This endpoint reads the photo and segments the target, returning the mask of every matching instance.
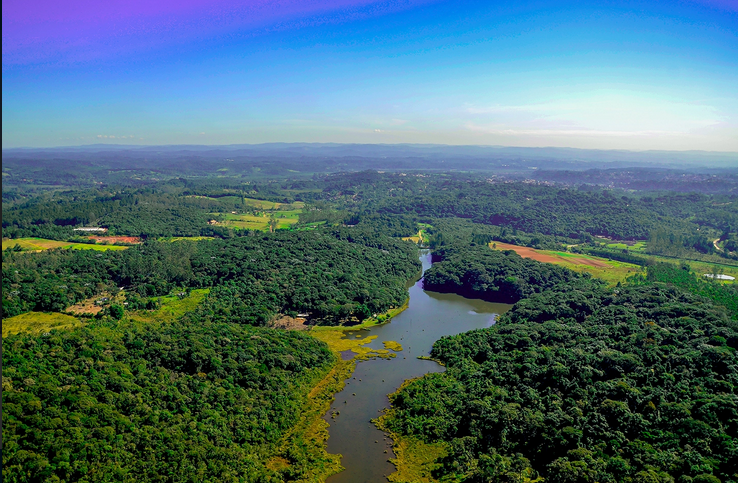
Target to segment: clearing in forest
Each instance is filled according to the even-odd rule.
[[[3,238],[2,243],[2,250],[13,249],[16,245],[20,246],[21,251],[40,251],[57,248],[74,249],[105,250],[123,250],[129,247],[124,246],[104,245],[81,243],[77,243],[39,238],[31,237],[26,238],[10,239]]]
[[[213,197],[198,195],[189,195],[186,197],[195,198],[201,198],[219,201],[230,205],[235,204],[239,204],[260,210],[302,210],[305,206],[304,202],[298,201],[290,203],[283,203],[243,197],[237,195],[217,197]]]
[[[193,236],[189,237],[185,236],[175,236],[173,237],[162,237],[157,240],[160,241],[166,241],[170,242],[183,241],[193,241],[210,240],[215,239],[215,237],[205,236]]]
[[[174,321],[178,319],[188,312],[195,310],[200,303],[204,300],[210,289],[194,289],[187,296],[167,295],[168,296],[155,297],[161,304],[160,308],[152,311],[143,310],[131,312],[129,318],[135,321],[147,323],[157,323]]]
[[[66,329],[81,325],[81,323],[77,318],[67,315],[59,313],[29,312],[9,318],[2,319],[2,337],[19,333],[28,333],[37,334],[46,332],[52,329]]]
[[[276,220],[276,229],[288,229],[298,222],[301,211],[274,211],[276,212],[265,213],[257,215],[247,214],[232,214],[234,213],[219,214],[224,219],[218,225],[241,229],[268,231],[272,217]]]
[[[498,242],[493,242],[488,245],[495,250],[513,250],[522,257],[542,262],[560,265],[578,272],[586,272],[597,278],[602,279],[612,284],[619,282],[624,282],[627,277],[639,272],[641,268],[637,265],[581,254],[548,250],[542,250]]]
[[[142,243],[141,237],[127,236],[87,236],[88,239],[93,240],[98,243],[106,243],[111,244],[118,243],[137,244]]]

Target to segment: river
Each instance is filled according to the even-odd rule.
[[[378,336],[367,346],[376,349],[383,349],[382,341],[396,341],[403,345],[403,349],[394,359],[377,359],[359,362],[354,373],[343,390],[335,395],[335,400],[325,418],[329,425],[328,453],[343,454],[341,463],[347,470],[328,478],[327,483],[375,483],[386,482],[386,476],[396,470],[388,459],[394,457],[390,438],[371,423],[371,419],[378,417],[384,408],[389,406],[387,395],[396,391],[405,380],[433,372],[440,372],[445,369],[434,361],[418,359],[419,356],[427,356],[436,340],[442,337],[491,326],[497,315],[509,310],[512,305],[491,303],[475,299],[467,299],[458,295],[427,292],[422,290],[422,278],[409,289],[409,304],[407,309],[393,319],[390,323],[365,330],[346,332],[350,338]],[[422,250],[420,257],[424,273],[431,265],[431,256],[428,250]],[[330,416],[336,411],[340,412],[334,419]]]

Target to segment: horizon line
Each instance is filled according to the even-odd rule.
[[[168,147],[209,147],[213,148],[236,147],[253,147],[271,145],[325,145],[348,146],[404,146],[427,147],[460,147],[495,148],[528,149],[532,150],[543,149],[612,152],[637,153],[694,153],[738,155],[738,151],[686,150],[660,150],[654,149],[646,150],[624,149],[587,148],[552,146],[524,146],[489,144],[452,144],[430,143],[351,143],[329,142],[297,142],[282,141],[278,142],[250,143],[216,144],[117,144],[98,143],[62,146],[40,147],[21,146],[17,147],[2,148],[3,152],[11,150],[49,150],[99,147],[120,148],[145,148]]]

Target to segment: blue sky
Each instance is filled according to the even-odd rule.
[[[113,3],[98,13],[94,3],[72,2],[68,10],[56,11],[41,0],[3,2],[3,148],[95,144],[222,144],[276,142],[325,142],[483,144],[517,146],[562,146],[605,149],[653,149],[738,151],[738,2],[723,0],[656,2],[462,2],[348,0],[331,2],[213,2],[194,0],[148,7],[146,2]],[[49,12],[40,20],[35,11]]]

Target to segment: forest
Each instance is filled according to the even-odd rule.
[[[177,289],[214,287],[199,311],[206,320],[265,325],[277,314],[307,313],[320,324],[335,324],[354,317],[360,320],[403,304],[406,297],[404,284],[420,270],[412,245],[369,231],[337,228],[319,232],[291,232],[261,233],[225,240],[161,242],[153,241],[121,251],[52,250],[39,253],[5,253],[3,261],[3,318],[32,310],[61,312],[71,305],[104,292],[124,290],[132,302],[167,294]]]
[[[596,245],[598,240],[648,241],[648,252],[655,255],[716,261],[722,258],[738,261],[734,240],[738,233],[738,206],[735,195],[661,192],[636,193],[593,188],[553,186],[549,184],[454,174],[381,173],[374,171],[321,175],[310,179],[259,180],[245,181],[235,178],[171,179],[143,187],[109,185],[102,188],[52,192],[37,196],[16,196],[3,204],[3,238],[37,237],[64,240],[74,237],[74,228],[89,226],[106,228],[109,235],[125,235],[145,238],[210,236],[224,238],[239,236],[243,230],[211,222],[229,214],[255,214],[261,211],[250,202],[248,197],[282,203],[300,202],[305,205],[293,230],[320,223],[375,226],[389,236],[412,236],[418,222],[429,223],[445,219],[467,219],[480,226],[493,226],[505,230],[501,237],[527,234],[529,238],[551,237],[569,240],[568,244]]]
[[[542,477],[548,482],[610,482],[733,481],[738,463],[734,449],[738,432],[738,406],[736,402],[738,325],[727,317],[724,309],[702,298],[659,283],[608,289],[602,284],[586,279],[564,283],[518,302],[494,327],[437,340],[430,355],[447,365],[447,371],[415,380],[391,397],[393,407],[387,424],[394,433],[417,436],[428,442],[447,442],[449,451],[435,477],[455,477],[464,481],[524,481]]]
[[[172,481],[213,482],[234,481],[257,482],[269,481],[278,472],[266,467],[266,456],[295,423],[306,396],[315,383],[332,366],[333,356],[324,343],[301,333],[258,328],[245,325],[192,320],[188,323],[135,327],[101,321],[73,331],[59,331],[43,336],[16,336],[3,339],[3,480],[9,483],[40,481],[132,481],[165,482]]]
[[[490,172],[349,170],[351,155],[330,162],[293,156],[264,171],[269,155],[249,163],[214,158],[202,165],[191,159],[180,167],[163,153],[151,166],[137,160],[129,171],[109,169],[117,159],[93,160],[75,171],[66,167],[53,177],[54,159],[42,156],[26,166],[11,165],[29,181],[13,180],[3,192],[2,318],[46,313],[75,320],[69,326],[3,336],[3,481],[242,481],[257,482],[318,481],[341,467],[326,460],[324,433],[299,426],[317,393],[328,402],[351,374],[343,353],[356,342],[342,332],[386,321],[406,307],[408,288],[420,274],[418,245],[431,249],[433,261],[421,284],[425,290],[514,305],[490,327],[439,339],[429,354],[447,370],[409,381],[393,395],[384,425],[398,441],[409,438],[445,448],[430,477],[435,481],[737,483],[738,284],[704,276],[738,270],[738,199],[730,187],[718,188],[712,176],[682,179],[701,188],[683,192],[639,189],[637,175],[620,189],[597,183],[617,179],[614,173],[578,173],[579,184]],[[496,248],[499,243],[581,257],[598,257],[604,271],[620,262],[630,264],[618,282]],[[106,228],[105,236],[134,237],[116,250],[28,249],[23,240],[69,241],[85,247],[97,243],[74,228]],[[275,327],[278,320],[300,318],[302,333]],[[101,302],[102,310],[79,314],[70,307]],[[276,221],[289,212],[290,223]]]
[[[522,299],[551,288],[561,283],[574,281],[580,277],[578,273],[555,265],[540,263],[530,259],[525,259],[512,251],[495,251],[483,246],[455,250],[451,248],[438,250],[433,253],[440,259],[424,274],[423,284],[425,289],[440,292],[455,293],[470,298],[478,298],[492,302],[507,303],[514,303]]]

